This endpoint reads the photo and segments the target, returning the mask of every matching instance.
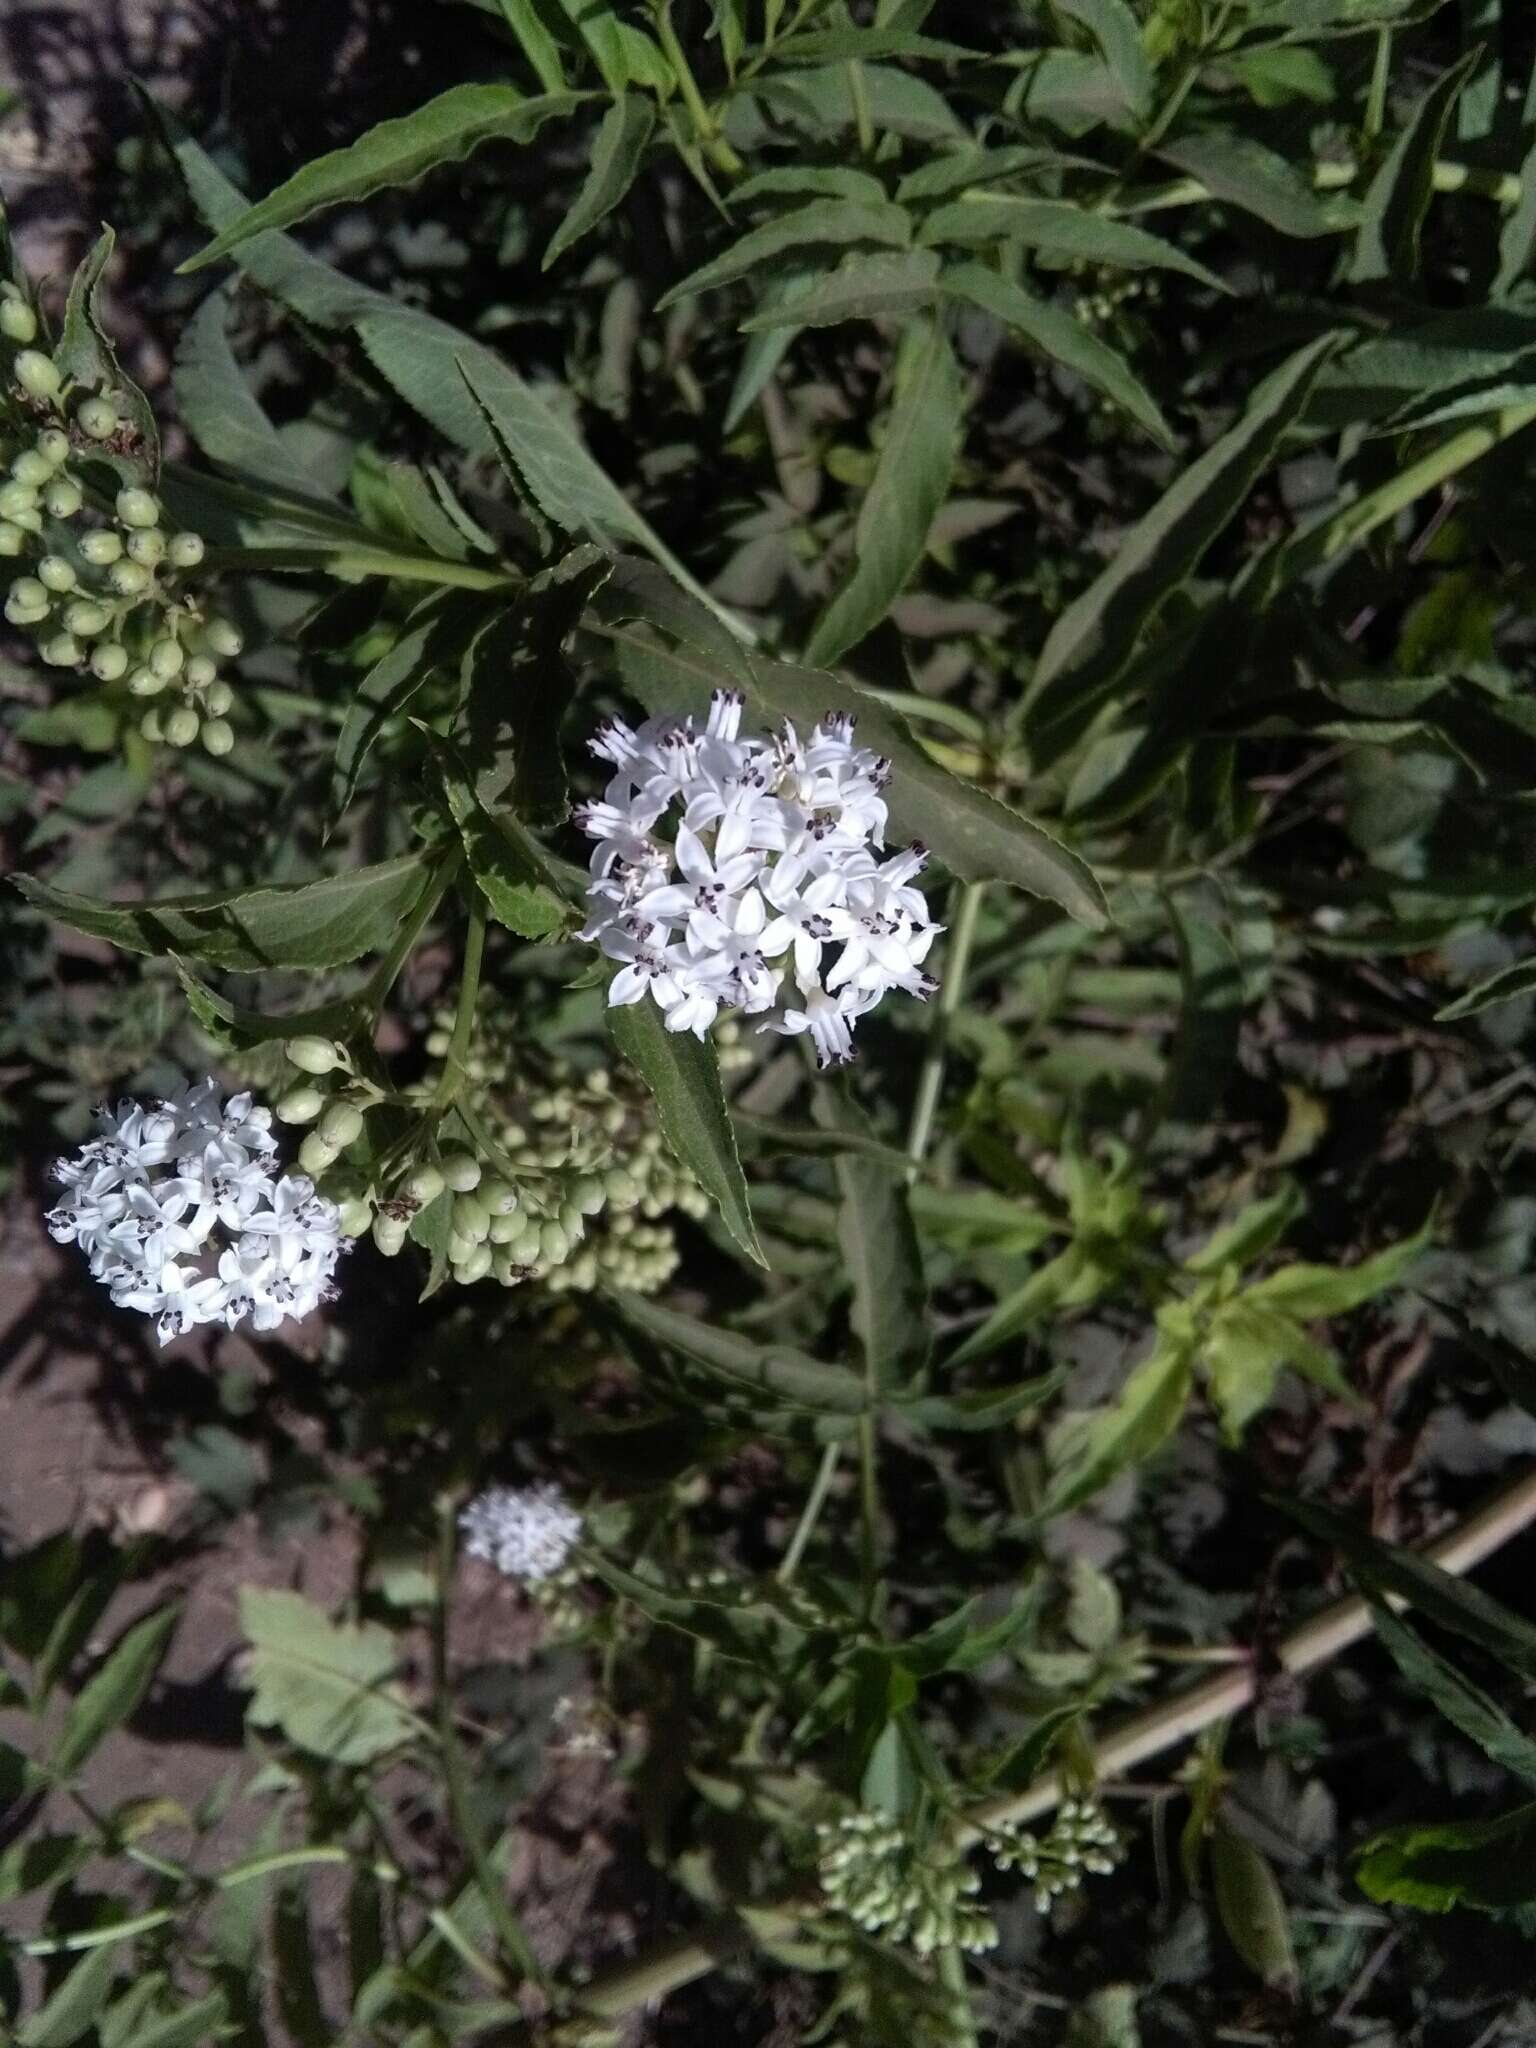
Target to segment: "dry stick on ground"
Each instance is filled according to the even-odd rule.
[[[648,1955],[598,1975],[579,1995],[582,2012],[612,2020],[695,1980],[747,1946],[749,1934],[767,1940],[781,1938],[825,1909],[819,1891],[804,1889],[659,1946]],[[1253,1704],[1260,1681],[1251,1666],[1236,1666],[1122,1722],[1095,1745],[1093,1755],[1099,1777],[1113,1777],[1189,1739],[1208,1726]],[[1424,1557],[1448,1573],[1462,1576],[1536,1520],[1536,1474],[1534,1470],[1425,1550]],[[1353,1596],[1334,1603],[1283,1639],[1278,1654],[1282,1669],[1294,1676],[1313,1671],[1371,1632],[1371,1613],[1366,1601]],[[961,1817],[957,1834],[963,1843],[1006,1821],[1026,1821],[1051,1811],[1067,1793],[1060,1772],[1044,1774],[1021,1792],[984,1801]]]

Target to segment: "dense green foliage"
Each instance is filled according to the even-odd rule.
[[[1522,1724],[1536,1652],[1518,1581],[1479,1591],[1464,1571],[1536,1513],[1519,1482],[1471,1549],[1422,1556],[1536,1433],[1532,1013],[1531,427],[1536,402],[1536,21],[1493,0],[478,0],[430,11],[463,76],[249,200],[236,161],[151,104],[123,240],[159,240],[180,346],[162,413],[197,449],[173,462],[102,326],[108,232],[59,304],[0,251],[11,651],[0,809],[20,858],[7,903],[17,1165],[82,1133],[84,1104],[210,1067],[273,1098],[356,1244],[319,1360],[268,1345],[274,1413],[218,1354],[168,1447],[200,1503],[174,1537],[107,1547],[64,1532],[0,1560],[3,1900],[32,1913],[0,1967],[7,2040],[129,2048],[204,2040],[914,2043],[1528,2039],[1536,1742]],[[602,787],[582,744],[605,716],[701,715],[727,689],[758,731],[841,711],[890,766],[891,841],[927,844],[939,994],[880,1007],[834,1074],[733,1019],[703,1042],[605,999],[612,966],[579,938],[586,851],[571,810]],[[249,1586],[240,1601],[249,1768],[200,1811],[68,1800],[91,1756],[147,1699],[178,1619],[164,1604],[113,1631],[116,1595],[251,1510],[272,1529],[349,1516],[363,1535],[347,1611]],[[632,1954],[595,1921],[558,1958],[508,1883],[541,1776],[569,1725],[632,1793],[619,1867],[666,1873]],[[468,1669],[454,1647],[456,1515],[488,1482],[558,1476],[586,1524],[570,1566],[530,1588],[547,1626],[533,1667]],[[318,1954],[312,1881],[346,1882],[347,1954]],[[1146,1800],[1118,1799],[1129,1768],[1199,1734]],[[1336,1574],[1355,1601],[1336,1640],[1306,1626]],[[202,1853],[234,1804],[252,1815],[234,1866]],[[1215,1665],[1209,1709],[1180,1717],[1185,1664]],[[452,260],[415,259],[431,222]]]

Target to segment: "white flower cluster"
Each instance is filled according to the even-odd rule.
[[[894,987],[925,1000],[937,987],[921,966],[941,928],[929,921],[926,900],[912,882],[927,860],[921,844],[882,860],[890,763],[854,745],[852,717],[830,712],[803,742],[788,722],[775,738],[740,736],[741,696],[717,690],[702,734],[690,720],[652,719],[637,729],[607,719],[590,745],[616,769],[602,801],[581,806],[576,821],[597,844],[590,862],[589,923],[582,935],[622,965],[610,984],[609,1003],[622,1006],[651,996],[664,1012],[666,1028],[703,1037],[723,1007],[764,1018],[759,1030],[810,1035],[822,1066],[851,1059],[854,1023]],[[657,838],[656,827],[670,814],[676,822],[673,840]]]
[[[506,1576],[539,1583],[562,1571],[583,1530],[582,1516],[570,1507],[558,1485],[546,1482],[523,1489],[493,1487],[475,1497],[459,1515],[466,1555],[485,1560]]]
[[[225,1096],[211,1077],[151,1107],[127,1099],[97,1112],[97,1134],[53,1169],[65,1192],[45,1221],[55,1241],[78,1244],[116,1305],[154,1316],[162,1345],[197,1324],[221,1322],[231,1327],[249,1319],[260,1332],[303,1317],[334,1294],[332,1277],[342,1245],[337,1208],[304,1177],[276,1173],[270,1109],[255,1106],[249,1092]]]
[[[990,1830],[987,1847],[998,1870],[1017,1871],[1034,1886],[1035,1908],[1044,1913],[1058,1896],[1079,1888],[1085,1874],[1104,1875],[1112,1871],[1121,1845],[1117,1834],[1094,1801],[1069,1797],[1062,1802],[1050,1832],[1042,1839],[1014,1822]]]

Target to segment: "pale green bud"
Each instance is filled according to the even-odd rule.
[[[0,518],[16,519],[20,514],[33,511],[38,504],[38,492],[31,486],[11,480],[0,486]]]
[[[83,502],[83,494],[78,484],[71,478],[55,478],[45,486],[43,496],[44,506],[50,516],[61,521],[73,519],[81,509]]]
[[[220,615],[213,615],[205,622],[202,633],[202,640],[208,651],[215,656],[226,659],[236,658],[244,648],[243,636],[237,626],[229,619]]]
[[[416,1167],[405,1179],[401,1185],[402,1194],[422,1206],[429,1204],[442,1192],[445,1184],[441,1173],[436,1166],[428,1162]]]
[[[24,348],[15,359],[14,368],[17,381],[30,396],[42,399],[54,397],[59,391],[62,381],[61,373],[49,357],[34,349]]]
[[[84,400],[77,413],[77,422],[81,429],[89,438],[100,441],[108,440],[116,433],[118,426],[118,414],[115,406],[99,396],[93,396]]]
[[[9,296],[0,303],[0,333],[15,344],[28,344],[35,338],[37,331],[37,319],[30,306],[18,296]]]
[[[139,729],[142,736],[151,743],[159,743],[164,739],[163,725],[159,706],[150,708],[142,717]]]
[[[440,1168],[445,1184],[457,1193],[468,1193],[477,1188],[482,1177],[482,1169],[478,1160],[469,1154],[460,1152],[446,1155],[440,1160]]]
[[[184,570],[197,566],[204,558],[205,544],[201,535],[191,531],[182,531],[171,537],[168,547],[168,558],[173,567]]]
[[[373,1218],[372,1229],[373,1241],[379,1252],[386,1257],[394,1257],[403,1249],[407,1238],[407,1225],[405,1221],[385,1214],[378,1214]]]
[[[312,1035],[297,1037],[286,1042],[284,1049],[287,1060],[300,1070],[317,1077],[330,1073],[344,1063],[341,1048],[333,1041]]]
[[[59,428],[47,428],[38,434],[35,444],[36,451],[49,463],[52,469],[58,470],[70,456],[70,444],[68,435]]]
[[[67,606],[64,615],[64,623],[70,631],[84,638],[93,638],[105,630],[110,622],[110,614],[106,608],[93,600],[77,599]]]
[[[73,590],[77,581],[76,571],[66,559],[57,555],[47,555],[39,562],[37,573],[38,580],[51,592],[64,593]]]
[[[339,1205],[341,1234],[349,1239],[357,1239],[367,1233],[373,1221],[374,1213],[372,1206],[365,1198],[353,1196]]]
[[[185,660],[184,651],[174,639],[160,638],[153,643],[149,652],[149,664],[156,674],[168,682],[181,673]]]
[[[363,1113],[351,1102],[339,1101],[331,1103],[322,1116],[318,1128],[319,1135],[339,1151],[360,1137],[364,1127]]]
[[[51,480],[53,473],[53,467],[40,452],[34,449],[26,449],[17,454],[10,464],[11,475],[16,481],[38,490]]]
[[[125,597],[141,596],[150,584],[150,572],[135,561],[120,560],[113,563],[108,572],[108,583],[118,595]]]
[[[229,685],[221,681],[215,681],[207,686],[204,692],[205,709],[216,718],[228,711],[233,703],[233,692]],[[185,678],[189,685],[195,687],[190,672],[193,664],[189,662]]]
[[[117,533],[105,529],[93,531],[81,537],[78,543],[79,551],[83,559],[92,566],[105,567],[117,562],[122,554],[122,541]]]
[[[338,1156],[338,1148],[329,1142],[318,1129],[308,1133],[301,1144],[298,1157],[302,1170],[313,1178],[318,1178],[326,1172]]]
[[[126,544],[127,553],[133,561],[146,567],[153,568],[163,559],[166,547],[164,536],[156,527],[130,532]]]
[[[234,728],[224,719],[210,719],[203,722],[201,728],[201,739],[206,750],[215,757],[227,756],[234,748],[236,737]]]
[[[38,578],[31,576],[22,576],[11,585],[10,595],[18,604],[28,608],[33,608],[39,605],[48,606],[50,602],[48,591]]]
[[[140,666],[133,669],[128,678],[128,688],[132,694],[142,697],[151,697],[161,694],[167,686],[163,680],[147,667]]]
[[[200,728],[200,721],[195,710],[182,704],[169,712],[164,721],[165,736],[168,743],[176,747],[190,746],[197,739]]]
[[[27,536],[22,528],[9,521],[2,521],[0,525],[0,557],[14,557],[20,555],[25,549]]]
[[[296,1125],[312,1122],[325,1107],[325,1096],[310,1083],[302,1083],[287,1091],[275,1105],[275,1114],[283,1122]]]
[[[491,1270],[493,1254],[488,1244],[482,1242],[475,1246],[469,1256],[458,1264],[455,1275],[459,1283],[466,1285],[473,1284],[486,1276]]]
[[[128,487],[118,492],[115,503],[116,516],[122,525],[132,528],[149,530],[157,527],[160,516],[160,506],[151,492],[138,487]]]
[[[489,1241],[495,1245],[504,1247],[513,1244],[526,1228],[522,1215],[514,1213],[496,1213],[491,1216],[489,1227]]]
[[[112,642],[98,646],[93,652],[90,663],[92,671],[99,680],[105,683],[116,682],[126,674],[129,664],[129,657],[126,649],[118,643]]]
[[[216,664],[206,655],[194,654],[187,661],[185,675],[188,686],[194,689],[205,689],[213,684],[217,675]]]
[[[69,632],[62,632],[41,643],[39,651],[44,662],[48,665],[58,667],[71,667],[79,665],[82,659],[83,651],[78,640]]]
[[[475,1194],[457,1194],[453,1201],[451,1211],[452,1226],[457,1233],[473,1243],[479,1243],[489,1235],[490,1212]]]

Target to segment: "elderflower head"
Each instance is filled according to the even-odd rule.
[[[152,1106],[126,1100],[97,1112],[96,1135],[53,1169],[65,1192],[45,1220],[51,1236],[59,1243],[76,1243],[87,1256],[92,1276],[108,1287],[114,1304],[153,1316],[162,1345],[197,1324],[220,1322],[231,1328],[247,1320],[260,1332],[303,1317],[334,1294],[332,1277],[341,1247],[338,1210],[304,1177],[278,1173],[270,1110],[255,1105],[249,1092],[225,1096],[211,1077]]]
[[[758,1030],[811,1037],[821,1066],[851,1060],[854,1024],[894,988],[925,1000],[938,986],[921,967],[939,931],[914,880],[928,857],[920,844],[883,859],[890,763],[853,743],[853,718],[829,712],[804,741],[787,721],[776,738],[740,735],[741,695],[715,691],[703,733],[690,720],[652,719],[637,729],[609,718],[590,745],[615,771],[601,801],[581,806],[576,821],[594,841],[584,937],[621,965],[608,990],[614,1006],[654,999],[669,1030],[703,1037],[724,1007],[763,1018]],[[656,836],[664,820],[673,826],[671,839]]]
[[[563,1569],[583,1530],[582,1516],[570,1507],[558,1485],[546,1482],[522,1489],[492,1487],[474,1498],[459,1516],[466,1554],[487,1561],[506,1576],[536,1582],[551,1578]]]

